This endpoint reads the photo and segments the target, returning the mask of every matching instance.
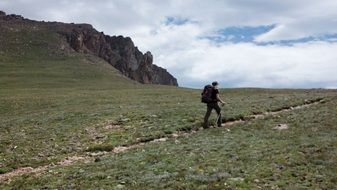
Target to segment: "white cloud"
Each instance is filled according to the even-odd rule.
[[[251,43],[239,44],[228,44],[216,46],[202,42],[188,45],[184,51],[159,55],[161,57],[169,57],[169,59],[161,59],[156,62],[174,71],[174,74],[180,78],[182,85],[187,86],[192,85],[192,81],[209,82],[213,80],[217,80],[227,85],[246,87],[308,87],[312,86],[317,87],[325,87],[333,85],[337,83],[337,76],[335,72],[337,69],[337,54],[335,53],[337,49],[337,43],[321,42],[298,44],[290,47],[277,45],[259,46]]]
[[[332,34],[337,33],[337,27],[335,27],[337,24],[337,19],[331,18],[324,19],[314,18],[310,18],[308,19],[294,20],[290,22],[286,22],[279,24],[273,29],[268,32],[256,37],[255,41],[260,42],[276,41],[285,40],[294,40],[298,39],[313,36],[311,37],[320,36],[326,34]],[[336,9],[337,12],[337,6]]]
[[[337,33],[337,1],[333,0],[318,1],[314,0],[285,0],[281,1],[259,0],[226,0],[222,1],[186,0],[172,0],[168,1],[148,0],[102,0],[98,1],[84,0],[62,0],[58,1],[46,0],[1,0],[0,5],[6,12],[20,14],[26,17],[39,20],[54,20],[66,22],[90,23],[99,30],[111,35],[121,35],[130,36],[143,52],[149,50],[153,53],[155,63],[167,69],[175,75],[182,86],[200,86],[215,79],[231,86],[289,87],[322,87],[335,86],[337,79],[335,72],[337,68],[337,42],[333,40],[324,42],[314,42],[297,44],[293,46],[285,46],[275,45],[259,46],[252,43],[243,43],[235,44],[225,43],[221,44],[212,42],[201,37],[223,28],[234,26],[266,26],[276,24],[275,28],[268,32],[256,37],[256,41],[263,42],[294,39],[325,34]],[[166,17],[173,17],[186,18],[192,21],[182,25],[164,25]]]

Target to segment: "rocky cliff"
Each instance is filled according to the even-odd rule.
[[[101,57],[123,73],[123,74],[132,79],[147,84],[156,84],[173,85],[177,86],[177,80],[169,73],[164,69],[153,64],[153,57],[151,52],[141,53],[129,37],[105,35],[101,32],[96,31],[91,25],[73,25],[70,29],[64,30],[64,28],[58,32],[65,37],[72,48],[78,52],[85,53],[91,53]]]
[[[150,51],[144,54],[137,49],[130,37],[116,36],[110,36],[96,30],[90,24],[70,24],[55,22],[41,22],[29,20],[17,15],[6,15],[4,12],[0,11],[0,19],[6,22],[28,22],[46,26],[50,29],[57,32],[61,38],[65,38],[70,47],[74,50],[80,53],[84,53],[93,54],[105,60],[120,71],[123,74],[128,77],[141,83],[147,84],[178,85],[177,81],[167,70],[153,64],[153,56]]]

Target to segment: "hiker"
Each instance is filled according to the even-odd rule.
[[[211,84],[213,85],[209,85],[205,86],[205,87],[202,94],[202,102],[207,103],[207,111],[204,118],[204,122],[203,127],[205,128],[209,128],[209,124],[208,120],[213,109],[215,109],[216,112],[218,116],[217,115],[217,119],[216,123],[218,127],[221,127],[222,120],[221,117],[221,109],[219,106],[218,102],[221,102],[222,106],[223,106],[225,102],[221,99],[219,95],[219,91],[218,86],[219,86],[218,82],[215,81]]]

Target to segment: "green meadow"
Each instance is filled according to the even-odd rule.
[[[223,122],[242,119],[251,115],[271,111],[276,111],[319,99],[324,101],[314,105],[235,125],[228,128],[212,128],[189,135],[170,138],[166,142],[146,143],[144,146],[117,154],[107,154],[90,163],[78,162],[68,166],[58,166],[39,175],[29,174],[14,177],[9,181],[0,181],[0,189],[335,189],[337,182],[337,91],[320,89],[261,89],[253,88],[231,89],[223,88],[220,92],[227,104],[222,108]],[[78,155],[85,155],[89,152],[111,151],[118,146],[126,146],[167,136],[180,131],[189,131],[200,128],[206,108],[200,101],[201,90],[157,85],[146,85],[137,83],[123,76],[106,62],[94,56],[62,51],[57,48],[58,34],[42,30],[34,33],[27,32],[7,33],[1,34],[0,74],[0,175],[22,167],[37,167],[59,162],[67,157]],[[286,124],[290,127],[285,130],[273,129],[279,124]],[[216,121],[214,112],[210,122]],[[19,35],[21,40],[15,40]]]

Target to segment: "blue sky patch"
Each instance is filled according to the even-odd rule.
[[[186,18],[177,17],[173,17],[169,16],[171,17],[166,17],[165,24],[168,25],[183,25],[187,23],[192,22],[190,20]]]
[[[278,41],[262,42],[257,42],[254,44],[261,45],[271,45],[275,44],[280,45],[291,46],[295,44],[302,43],[317,41],[321,41],[336,42],[337,40],[337,33],[333,34],[327,34],[316,36],[311,36],[297,39],[291,40],[282,40]]]
[[[337,33],[331,34],[327,34],[315,36],[310,36],[302,38],[291,40],[270,41],[268,42],[258,42],[254,41],[255,37],[270,31],[276,26],[274,25],[263,25],[265,26],[250,27],[252,26],[231,27],[225,28],[217,31],[215,34],[202,37],[202,38],[207,39],[218,44],[229,42],[232,43],[252,43],[263,46],[266,45],[272,45],[274,44],[287,46],[291,46],[298,43],[304,43],[314,41],[326,41],[337,42]]]
[[[267,26],[262,26],[252,27],[250,26],[230,27],[218,30],[214,35],[206,36],[206,39],[208,39],[217,43],[228,42],[236,43],[247,42],[253,42],[255,37],[271,30],[276,26],[274,25],[265,25]]]

